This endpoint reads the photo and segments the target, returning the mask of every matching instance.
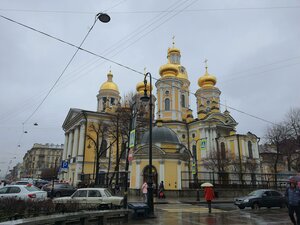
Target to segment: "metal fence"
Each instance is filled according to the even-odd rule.
[[[296,175],[295,173],[285,174],[287,173],[282,174],[282,173],[275,174],[271,173],[249,173],[227,172],[198,172],[198,174],[193,174],[187,171],[183,171],[181,175],[182,189],[194,189],[198,188],[202,183],[207,182],[212,183],[216,188],[220,187],[221,188],[271,188],[282,189],[286,188],[288,181],[289,177]],[[275,178],[275,177],[277,176],[277,182]]]

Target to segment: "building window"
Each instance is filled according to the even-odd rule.
[[[168,111],[170,110],[170,99],[166,98],[165,101],[165,110]]]
[[[223,141],[221,144],[221,159],[226,159],[226,154],[225,145]]]
[[[101,150],[100,149],[101,154],[100,152],[101,156],[99,157],[103,158],[106,158],[107,152],[107,141],[106,140],[102,140],[100,148]]]
[[[168,89],[167,91],[166,89],[165,94],[168,95],[169,93]]]
[[[251,141],[248,141],[248,148],[249,158],[252,159],[253,159],[253,156],[252,145]]]
[[[183,139],[185,139],[185,135],[183,133],[182,138]]]
[[[184,107],[185,107],[185,96],[183,95],[181,95],[181,106]]]
[[[193,132],[192,137],[193,138],[195,138],[195,134]]]
[[[115,98],[111,98],[110,101],[111,101],[111,105],[115,105],[114,101],[115,103]]]

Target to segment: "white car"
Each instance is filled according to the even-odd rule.
[[[12,198],[20,200],[43,200],[47,199],[47,192],[41,190],[31,184],[26,184],[28,185],[7,185],[1,188],[0,189],[0,199],[8,198]]]
[[[110,189],[104,188],[81,188],[74,192],[72,196],[66,197],[57,198],[53,199],[53,202],[59,210],[60,209],[65,207],[69,204],[73,204],[72,203],[78,204],[79,208],[82,209],[96,208],[100,209],[105,208],[118,208],[122,207],[123,203],[123,197],[113,196],[109,190]]]

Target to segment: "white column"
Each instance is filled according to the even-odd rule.
[[[67,158],[68,144],[68,133],[65,133],[65,138],[64,147],[63,151],[62,160],[66,160]]]
[[[177,189],[180,190],[182,189],[181,176],[181,170],[182,172],[181,167],[181,161],[178,161],[177,166]]]
[[[73,144],[72,141],[73,143],[73,131],[72,129],[69,133],[68,144],[67,158],[68,160],[69,154],[71,157],[72,152],[72,148]]]
[[[82,123],[80,127],[79,142],[78,150],[78,154],[76,154],[80,157],[82,157],[84,153],[84,147],[85,131],[85,123]]]
[[[72,157],[76,157],[78,148],[79,136],[79,127],[76,127],[74,133],[74,138],[72,152]]]
[[[164,181],[165,178],[164,173],[165,173],[164,170],[164,161],[162,160],[160,161],[159,174],[159,178],[158,183],[160,183],[160,181]]]
[[[136,162],[136,189],[140,189],[141,185],[140,182],[140,162]]]

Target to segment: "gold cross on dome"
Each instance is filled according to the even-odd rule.
[[[208,67],[207,61],[208,63],[208,59],[205,58],[204,62],[205,64],[206,72]]]
[[[174,34],[172,38],[173,42],[172,40],[173,48],[175,44],[175,38]]]

